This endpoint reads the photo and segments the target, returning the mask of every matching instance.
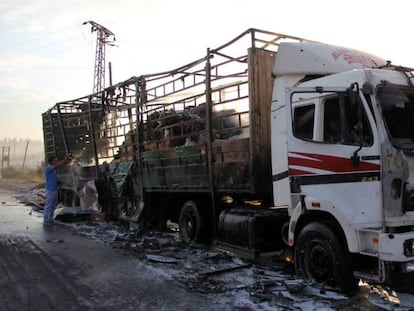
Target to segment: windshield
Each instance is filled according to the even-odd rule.
[[[378,89],[377,95],[381,106],[388,134],[391,142],[396,148],[405,149],[414,149],[414,88],[412,87],[394,85],[390,83],[386,83]]]

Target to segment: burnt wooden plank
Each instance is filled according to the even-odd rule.
[[[271,179],[271,169],[270,156],[271,152],[270,148],[271,144],[270,135],[271,130],[270,125],[270,111],[273,83],[272,69],[276,54],[275,52],[258,49],[250,48],[248,56],[249,68],[249,87],[250,109],[251,141],[253,142],[251,146],[251,176],[256,189],[262,191],[269,191],[272,184]]]

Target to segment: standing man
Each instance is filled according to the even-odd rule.
[[[43,225],[49,226],[53,224],[53,217],[54,211],[57,205],[58,199],[58,187],[57,168],[63,166],[67,164],[70,158],[67,154],[63,160],[59,161],[56,156],[52,156],[48,158],[48,163],[45,169],[46,191],[46,198],[44,210],[43,221]]]

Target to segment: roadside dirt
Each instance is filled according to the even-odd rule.
[[[0,188],[16,191],[19,190],[25,190],[33,188],[42,185],[42,183],[30,180],[4,178],[0,178]]]

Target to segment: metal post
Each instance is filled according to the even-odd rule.
[[[69,152],[66,135],[63,125],[60,109],[60,105],[58,103],[57,105],[58,117],[59,125],[61,132],[64,145],[65,150],[65,154],[69,153]],[[56,150],[53,151],[56,153]],[[57,156],[57,154],[54,155]]]
[[[139,181],[139,192],[141,196],[141,199],[144,203],[144,198],[143,181],[144,183],[143,171],[141,153],[143,150],[142,145],[143,139],[143,135],[142,131],[143,127],[142,116],[141,112],[146,100],[146,91],[145,78],[138,78],[135,82],[135,91],[136,113],[136,161],[138,169]]]
[[[108,63],[109,71],[109,85],[111,86],[113,85],[112,76],[112,69],[111,62]]]
[[[88,99],[89,120],[90,129],[89,130],[89,134],[93,145],[94,151],[95,169],[97,178],[101,177],[100,176],[99,166],[99,162],[98,158],[96,141],[95,137],[94,126],[92,111],[92,98],[90,95]],[[103,102],[105,92],[103,91],[101,92],[102,100]]]
[[[206,112],[207,144],[207,165],[209,180],[209,186],[210,190],[212,214],[211,216],[213,220],[213,233],[216,234],[216,217],[215,200],[214,177],[214,168],[212,151],[213,137],[213,128],[212,115],[213,109],[211,89],[211,75],[210,50],[208,47],[207,52],[206,65],[205,70],[206,76],[205,80],[206,88],[205,94],[206,96]]]

